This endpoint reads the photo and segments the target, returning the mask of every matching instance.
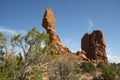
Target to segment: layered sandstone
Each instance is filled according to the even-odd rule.
[[[96,30],[91,33],[86,33],[82,38],[81,42],[81,46],[82,50],[86,52],[86,54],[87,58],[88,58],[92,61],[96,61],[97,63],[101,63],[108,64],[108,61],[106,53],[106,45],[104,40],[104,36],[102,32],[103,31],[97,30]]]
[[[50,44],[52,48],[51,51],[54,53],[60,54],[61,53],[66,53],[70,52],[68,48],[63,46],[60,40],[60,39],[56,33],[55,30],[56,23],[54,15],[51,8],[47,8],[44,14],[42,25],[46,30],[50,37],[50,41],[49,44]]]
[[[76,52],[77,55],[73,57],[80,58],[83,60],[91,62],[100,63],[108,64],[108,62],[106,52],[106,43],[105,45],[104,37],[103,33],[99,30],[96,30],[91,33],[87,33],[82,37],[81,44],[82,51],[80,51]],[[58,35],[56,34],[55,29],[56,25],[56,21],[53,13],[51,8],[47,8],[44,15],[42,25],[46,30],[49,35],[50,38],[49,45],[51,45],[51,47],[50,51],[53,53],[61,54],[64,53],[72,53],[68,48],[63,46]],[[70,55],[75,55],[73,54],[67,54]]]

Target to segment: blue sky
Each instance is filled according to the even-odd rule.
[[[105,40],[107,45],[107,51],[109,58],[109,59],[111,62],[116,60],[116,61],[120,62],[120,37],[119,32],[120,34],[120,0],[0,0],[0,31],[12,34],[16,33],[20,33],[24,34],[25,32],[29,30],[33,27],[36,26],[40,31],[44,31],[44,30],[41,25],[44,12],[46,8],[51,7],[54,13],[56,20],[56,32],[59,36],[63,44],[68,47],[73,51],[81,50],[81,39],[83,35],[87,32],[91,32],[94,30],[98,29],[103,31],[104,33]]]

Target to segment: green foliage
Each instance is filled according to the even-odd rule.
[[[74,76],[80,72],[78,68],[78,64],[76,62],[72,61],[61,61],[63,62],[60,61],[58,65],[58,70],[60,78],[60,80],[73,80],[77,78]],[[74,66],[74,64],[75,64],[75,65]],[[78,69],[75,69],[76,68]]]
[[[47,67],[49,67],[48,70],[49,74],[53,74],[55,75],[51,75],[50,78],[52,80],[78,80],[78,78],[79,77],[75,76],[81,72],[80,66],[77,62],[70,59],[65,60],[67,59],[64,60],[64,58],[60,58],[64,56],[59,56],[55,54],[50,54],[52,55],[48,55],[52,57],[51,58],[53,57],[54,58],[50,60],[50,65]]]
[[[83,78],[80,80],[89,80],[87,78]]]
[[[40,45],[46,41],[48,41],[48,34],[47,34],[43,32],[42,33],[39,31],[34,27],[32,30],[28,31],[27,35],[25,37],[25,42],[31,46],[29,47],[33,47],[33,46],[37,48],[37,47],[42,46]]]
[[[3,33],[0,32],[0,49],[4,48],[5,47],[7,38],[6,37]]]
[[[17,80],[18,80],[18,78],[16,74],[18,73],[16,73],[18,69],[20,66],[17,64],[21,62],[19,61],[18,61],[14,55],[10,54],[6,56],[8,57],[6,58],[5,59],[3,55],[3,59],[4,58],[3,62],[0,63],[0,80],[14,80],[12,79]]]
[[[1,48],[0,53],[0,61],[3,61],[4,57],[3,59],[3,56],[5,53]]]
[[[34,27],[33,29],[29,30],[27,34],[23,36],[20,34],[13,35],[10,39],[12,40],[7,40],[6,36],[4,34],[0,33],[0,61],[1,59],[0,66],[0,80],[23,80],[27,79],[32,80],[41,80],[44,73],[49,74],[51,80],[75,80],[79,78],[77,77],[76,76],[76,75],[81,73],[82,70],[89,73],[94,74],[95,70],[96,70],[95,66],[91,63],[87,62],[83,62],[82,65],[78,64],[77,62],[70,58],[67,60],[62,59],[61,57],[56,54],[50,52],[51,46],[52,45],[48,45],[49,40],[49,36],[47,33],[43,32],[41,32]],[[102,69],[103,73],[102,76],[103,76],[105,80],[114,80],[115,76],[112,70],[116,71],[116,73],[120,75],[120,68],[114,64],[111,65],[110,68],[104,66],[104,65],[101,64],[97,67],[101,69]],[[16,49],[20,49],[22,51],[16,51]],[[13,49],[8,49],[8,47],[10,47]],[[7,42],[10,43],[12,44],[7,44]],[[17,55],[14,54],[18,53],[17,54]]]
[[[81,71],[80,66],[81,65],[76,62],[73,63],[74,67],[74,72],[75,74],[79,74]]]
[[[105,65],[103,64],[99,64],[98,63],[97,68],[101,68],[99,69],[103,70],[105,69]]]
[[[91,63],[89,62],[83,62],[81,66],[81,67],[83,70],[84,71],[88,72],[92,72],[96,70],[95,66]]]
[[[59,58],[58,54],[53,54],[49,53],[49,55],[48,53],[44,61],[46,62],[53,61],[58,62],[58,58]]]
[[[100,65],[96,66],[102,70],[102,75],[104,79],[105,80],[115,80],[115,75],[112,70],[109,66],[106,66],[102,64],[98,64]],[[114,67],[115,69],[115,65],[114,63]]]
[[[6,45],[6,41],[7,39],[5,35],[0,32],[0,60],[3,61],[3,55],[5,54],[5,50],[4,52]]]
[[[27,34],[23,36],[21,34],[17,34],[13,35],[10,39],[12,39],[7,41],[7,39],[1,32],[0,35],[0,59],[3,61],[0,66],[0,79],[3,80],[15,80],[19,79],[22,80],[26,79],[31,76],[32,76],[33,80],[39,80],[39,79],[42,74],[41,65],[44,61],[45,60],[47,55],[49,51],[48,43],[49,39],[49,35],[44,32],[41,32],[34,27],[32,30],[28,31],[28,33]],[[7,55],[8,48],[10,45],[11,49],[10,48],[8,53]],[[16,49],[20,49],[21,50],[20,52],[16,51]],[[19,55],[13,55],[17,53]],[[30,71],[28,71],[30,67],[31,67]],[[10,43],[12,44],[7,44],[7,42]],[[30,74],[30,75],[28,74],[29,72]],[[4,56],[5,53],[5,58]]]
[[[70,74],[71,66],[71,64],[66,62],[60,62],[58,66],[59,67],[58,71],[59,69],[60,77],[61,79],[64,80],[70,78],[67,76],[71,76],[68,74]]]
[[[3,80],[14,80],[12,79],[17,80],[16,76],[15,78],[16,71],[18,67],[17,65],[17,61],[11,58],[10,58],[6,60],[5,61],[2,65],[0,71],[0,79]]]
[[[119,77],[120,75],[120,68],[118,68],[117,72],[116,72]]]
[[[104,80],[115,80],[115,75],[110,68],[106,67],[105,68],[103,71],[103,72],[102,76],[104,77]]]
[[[112,63],[110,64],[110,68],[113,72],[114,70],[114,74],[115,72],[116,74],[118,67],[116,63]]]
[[[16,60],[17,60],[18,64],[19,65],[20,65],[23,59],[22,55],[19,51],[19,53]]]
[[[29,76],[31,76],[31,79],[34,80],[38,80],[42,79],[42,75],[43,71],[37,66],[32,66],[30,71],[29,72]]]

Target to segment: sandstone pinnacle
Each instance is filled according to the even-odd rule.
[[[63,46],[58,35],[55,33],[55,27],[56,23],[54,15],[51,8],[47,8],[44,14],[42,25],[46,30],[50,37],[50,41],[49,44],[52,45],[53,50],[52,48],[51,51],[53,53],[61,54],[59,53],[69,53],[70,52],[68,48]]]

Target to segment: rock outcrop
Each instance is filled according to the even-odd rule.
[[[83,37],[81,41],[81,46],[82,50],[81,52],[79,51],[75,53],[77,54],[73,57],[80,58],[82,58],[80,59],[90,62],[97,63],[101,63],[108,64],[108,62],[106,52],[106,45],[104,39],[103,34],[100,30],[96,30],[91,33],[86,33]],[[46,30],[49,35],[50,38],[49,45],[51,45],[51,47],[50,51],[53,53],[61,54],[66,53],[72,53],[67,47],[63,46],[61,42],[59,37],[58,36],[55,31],[56,23],[54,15],[51,8],[47,8],[44,15],[42,25]],[[73,55],[75,54],[70,54]]]
[[[59,37],[58,36],[55,32],[56,21],[55,20],[54,15],[51,8],[47,8],[44,15],[42,25],[46,30],[50,37],[50,42],[49,43],[52,47],[51,52],[59,54],[62,53],[69,53],[70,51],[68,48],[63,46],[61,42]]]
[[[86,52],[84,51],[77,51],[76,54],[77,55],[83,60],[90,62],[90,61],[86,56]]]
[[[86,33],[82,38],[81,42],[81,46],[82,50],[86,52],[86,54],[87,58],[88,58],[92,61],[96,60],[97,63],[101,63],[108,64],[108,62],[106,52],[106,45],[104,39],[103,33],[99,30],[96,30],[91,33]]]

